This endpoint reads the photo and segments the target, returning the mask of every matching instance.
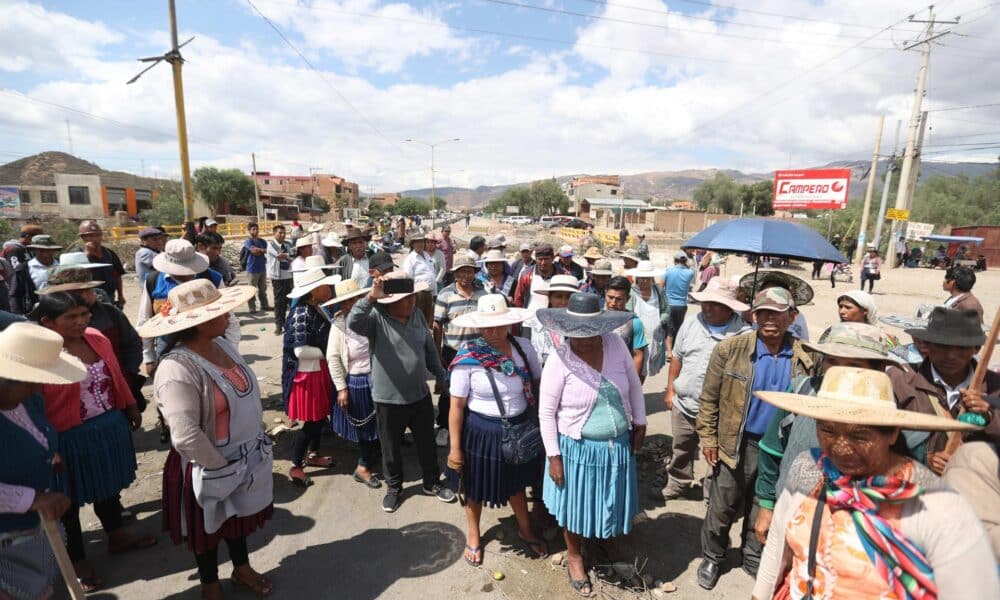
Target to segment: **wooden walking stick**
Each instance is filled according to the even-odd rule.
[[[1000,307],[998,307],[997,312],[993,319],[990,331],[987,337],[971,382],[968,389],[978,389],[982,387],[983,383],[994,348],[1000,335]],[[949,456],[953,454],[962,443],[962,434],[958,431],[954,431],[949,434],[948,441],[944,452]],[[966,411],[961,408],[959,418]]]
[[[40,514],[41,523],[60,570],[61,574],[73,600],[85,600],[86,595],[77,577],[63,540],[54,521],[47,519]]]

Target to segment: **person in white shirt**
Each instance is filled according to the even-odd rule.
[[[443,287],[445,277],[448,272],[445,255],[437,246],[441,236],[436,232],[430,232],[427,236],[425,252],[433,261],[436,273],[436,279],[438,288]]]
[[[295,243],[295,252],[296,256],[291,265],[292,272],[301,271],[306,268],[306,258],[313,255],[313,248],[311,235],[298,238]]]
[[[58,260],[54,257],[57,251],[62,250],[62,246],[55,243],[51,235],[43,234],[33,236],[31,242],[27,247],[35,254],[28,262],[29,273],[36,290],[41,290],[47,287],[49,271],[53,266],[58,266]]]
[[[417,304],[416,308],[422,312],[429,323],[433,322],[433,313],[435,298],[437,290],[437,275],[433,259],[425,251],[426,234],[417,232],[410,240],[411,251],[404,260],[401,270],[414,280],[415,284],[423,283],[427,285],[427,289],[416,294]]]

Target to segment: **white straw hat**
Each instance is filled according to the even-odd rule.
[[[508,262],[502,250],[496,249],[492,250],[488,250],[482,260],[483,263],[487,263],[496,262],[503,263]]]
[[[850,367],[830,367],[825,374],[819,391],[815,397],[785,392],[755,392],[759,398],[782,409],[819,420],[859,425],[897,427],[909,430],[940,431],[955,430],[974,431],[981,427],[953,419],[899,409],[896,405],[890,379],[884,372]]]
[[[502,294],[487,294],[479,298],[476,311],[463,314],[453,319],[453,324],[457,327],[478,329],[511,325],[523,322],[530,316],[526,309],[508,307],[506,297]]]
[[[86,368],[80,360],[70,354],[62,352],[64,340],[58,333],[35,323],[17,322],[10,325],[0,333],[0,377],[16,381],[47,384],[69,384],[81,381],[86,375]]]
[[[657,274],[656,270],[653,266],[652,261],[648,260],[640,260],[638,264],[635,268],[625,270],[625,275],[637,278],[655,278]]]
[[[321,241],[321,245],[327,247],[338,247],[342,245],[342,242],[340,238],[336,233],[331,231],[324,236]]]
[[[59,267],[77,267],[91,269],[101,268],[111,266],[109,263],[91,263],[84,252],[66,252],[59,255]]]
[[[290,300],[301,297],[313,290],[324,285],[334,286],[342,280],[341,275],[337,275],[327,276],[324,270],[326,268],[332,268],[332,265],[325,265],[322,257],[318,256],[312,256],[305,259],[306,265],[305,269],[294,271],[293,276],[294,288],[287,296]]]
[[[295,244],[295,248],[298,249],[308,246],[312,246],[312,238],[310,237],[304,236],[297,239]]]
[[[543,289],[536,289],[535,292],[541,295],[547,295],[551,292],[565,292],[574,293],[579,291],[580,286],[579,281],[574,276],[565,274],[553,275],[549,281],[547,287]]]
[[[310,233],[315,233],[320,232],[324,229],[324,225],[321,223],[316,223],[309,226],[309,227],[307,231]]]
[[[163,251],[156,255],[153,260],[153,268],[159,272],[174,276],[192,276],[200,274],[209,268],[209,262],[206,256],[196,252],[193,245],[189,241],[182,239],[172,239],[167,242]]]
[[[370,287],[362,288],[359,285],[352,277],[337,283],[334,287],[334,298],[322,304],[323,307],[333,306],[347,300],[367,294],[371,289]]]
[[[154,338],[191,328],[233,311],[256,294],[256,287],[247,285],[226,287],[220,290],[208,279],[195,279],[174,287],[168,294],[167,302],[164,307],[167,312],[155,315],[143,324],[137,331],[142,338]]]

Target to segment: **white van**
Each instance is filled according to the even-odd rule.
[[[529,216],[514,216],[509,218],[508,222],[515,225],[528,225],[532,223],[533,219]]]

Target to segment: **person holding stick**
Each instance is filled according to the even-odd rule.
[[[48,491],[54,473],[62,464],[57,452],[56,431],[46,417],[41,384],[71,384],[81,381],[87,374],[81,360],[62,352],[63,338],[52,330],[30,323],[13,323],[0,334],[0,362],[4,374],[0,381],[0,441],[5,459],[0,462],[0,598],[49,598],[53,592],[52,585],[58,574],[53,548],[48,542],[41,521],[55,522],[71,507],[71,501],[64,493]],[[56,538],[56,548],[64,551],[61,539]]]

